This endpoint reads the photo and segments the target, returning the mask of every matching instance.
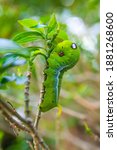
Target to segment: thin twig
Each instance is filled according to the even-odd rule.
[[[37,131],[32,124],[33,123],[29,121],[31,120],[27,120],[25,119],[21,116],[13,109],[10,107],[6,101],[6,100],[9,101],[10,101],[10,100],[6,98],[1,95],[0,96],[0,106],[1,110],[5,111],[3,112],[9,112],[6,114],[12,115],[10,116],[14,116],[26,126],[30,132],[30,136],[31,135],[33,139],[34,147],[35,150],[39,150],[39,145],[41,145],[45,150],[49,150],[48,146],[46,144],[43,140],[44,139],[40,138]]]
[[[41,117],[41,110],[38,108],[40,107],[38,107],[36,116],[34,124],[34,126],[37,130],[39,122],[39,121]],[[40,93],[40,104],[38,106],[42,103],[45,91],[43,83],[42,84],[42,89]],[[45,80],[46,76],[44,76],[44,80]],[[45,81],[43,81],[43,82],[44,82]]]
[[[30,130],[26,127],[18,122],[9,115],[11,114],[7,114],[9,113],[3,110],[3,113],[1,114],[5,115],[3,116],[7,118],[8,122],[10,122],[14,127],[18,127],[17,128],[27,132],[30,133]]]
[[[27,75],[26,73],[27,80],[25,84],[25,93],[24,91],[25,99],[25,112],[26,118],[27,120],[30,116],[30,112],[29,108],[30,96],[29,98],[30,93],[29,92],[30,86],[31,74],[32,70],[33,62],[35,58],[35,56],[33,54],[32,52],[29,60],[28,69]]]
[[[34,126],[37,130],[39,122],[39,121],[41,117],[41,110],[38,108],[37,114],[35,119]]]
[[[30,81],[31,77],[31,73],[32,72],[28,71],[26,77],[27,75],[27,80],[25,84],[25,93],[24,91],[25,99],[25,112],[26,118],[29,118],[30,116],[29,104],[30,100],[29,95]]]
[[[26,141],[28,144],[31,150],[35,150],[34,149],[32,145],[31,141]]]
[[[2,110],[2,113],[6,120],[7,120],[14,131],[15,131],[14,128],[17,128],[19,132],[21,130],[28,132],[29,134],[30,132],[30,131],[27,127],[23,125],[19,122],[16,121],[9,113],[9,112],[4,111],[6,110]],[[31,142],[29,146],[33,147],[31,144]],[[18,135],[17,133],[16,137]],[[11,126],[11,125],[12,125],[13,126]],[[29,144],[29,143],[28,142],[28,144]],[[33,148],[33,150],[34,150],[34,149]]]

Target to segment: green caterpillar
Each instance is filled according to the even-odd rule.
[[[40,105],[40,108],[42,112],[45,112],[57,106],[58,105],[58,101],[60,90],[61,83],[62,77],[65,71],[66,71],[71,68],[76,64],[79,59],[80,53],[80,51],[76,44],[71,42],[71,41],[66,40],[58,44],[53,50],[50,54],[49,58],[47,60],[47,66],[44,71],[44,76],[45,76],[43,84],[44,87],[43,92],[42,101]]]

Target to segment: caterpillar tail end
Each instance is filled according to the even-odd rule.
[[[41,111],[42,112],[46,112],[56,107],[58,107],[58,105],[56,104],[49,105],[48,102],[46,105],[40,104],[39,108]]]
[[[57,106],[58,110],[57,114],[57,118],[61,117],[62,113],[62,107],[59,103]]]

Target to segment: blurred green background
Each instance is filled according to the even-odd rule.
[[[63,107],[63,111],[61,117],[57,119],[57,109],[54,109],[42,115],[39,127],[40,133],[46,142],[52,150],[95,150],[99,150],[99,139],[98,141],[99,133],[99,97],[100,93],[99,78],[99,62],[100,64],[99,55],[99,25],[100,21],[99,14],[99,0],[33,0],[0,0],[0,38],[12,38],[16,34],[24,30],[18,23],[17,20],[28,18],[40,18],[46,23],[49,19],[50,15],[54,12],[56,15],[57,19],[62,25],[64,29],[69,36],[70,39],[77,43],[81,46],[81,55],[80,60],[74,68],[66,72],[63,78],[62,86],[59,100]],[[7,95],[14,99],[13,104],[21,115],[24,116],[24,86],[25,77],[27,69],[27,64],[19,67],[15,67],[10,69],[5,72],[2,76],[7,75],[14,77],[14,72],[17,76],[17,81],[13,81],[6,83],[6,85],[0,89],[0,93]],[[1,115],[0,118],[0,141],[1,149],[6,150],[24,150],[29,149],[24,139],[24,135],[22,132],[18,138],[17,138],[15,134],[11,128]],[[39,60],[43,59],[39,57],[35,60],[31,82],[30,97],[31,101],[30,104],[30,108],[32,111],[32,117],[35,118],[36,110],[39,98],[39,94],[42,78],[42,70],[43,62]],[[91,131],[91,135],[87,130],[87,125]]]

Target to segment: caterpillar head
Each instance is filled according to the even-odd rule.
[[[52,51],[51,56],[53,57],[51,57],[55,63],[51,63],[54,65],[56,65],[56,61],[61,67],[68,69],[72,68],[77,62],[79,60],[80,52],[79,47],[74,43],[68,40],[64,41],[58,44],[56,48]]]

